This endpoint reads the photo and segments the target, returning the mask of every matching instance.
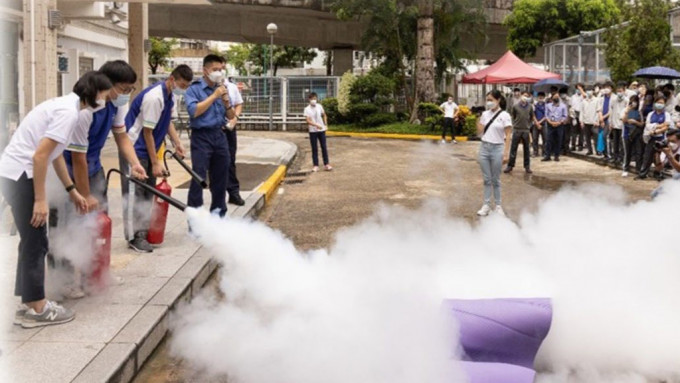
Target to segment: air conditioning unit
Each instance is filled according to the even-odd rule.
[[[55,29],[61,27],[63,23],[63,20],[62,15],[60,11],[55,9],[50,9],[52,10],[48,10],[48,27],[51,29]]]

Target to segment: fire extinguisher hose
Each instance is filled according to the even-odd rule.
[[[106,187],[104,193],[105,197],[108,190],[108,187],[110,176],[113,172],[118,173],[122,178],[134,183],[138,186],[151,193],[161,199],[167,202],[174,207],[182,211],[184,211],[187,207],[187,205],[170,196],[167,195],[157,190],[144,182],[128,176],[120,171],[119,169],[111,169],[107,172],[106,181]]]
[[[191,175],[192,179],[200,185],[205,190],[208,186],[208,185],[205,179],[194,172],[188,164],[182,160],[178,154],[167,149],[164,153],[163,157],[166,169],[169,169],[167,163],[167,154],[171,154],[172,157]],[[167,172],[168,176],[169,176],[169,171]]]

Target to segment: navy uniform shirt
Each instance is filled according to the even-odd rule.
[[[143,133],[143,129],[153,129],[152,133],[155,145],[155,150],[158,151],[168,132],[174,109],[175,102],[172,92],[168,93],[164,80],[158,83],[148,87],[135,97],[131,105],[125,121],[128,131],[128,135],[134,144],[135,151],[138,157],[144,159],[148,159],[149,155],[146,145],[146,141]]]
[[[212,95],[216,88],[208,85],[203,77],[200,80],[193,82],[186,92],[184,98],[186,106],[190,119],[190,126],[192,129],[221,128],[227,124],[226,114],[226,109],[221,99],[215,100],[209,108],[204,113],[197,117],[194,116],[197,108],[197,104],[205,100]]]

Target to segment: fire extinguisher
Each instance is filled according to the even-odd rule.
[[[153,205],[149,230],[147,236],[147,240],[150,244],[157,245],[163,242],[169,207],[169,203],[155,195]],[[167,181],[166,177],[163,177],[162,181],[154,188],[159,192],[164,194],[170,196],[172,191],[172,187]]]
[[[92,271],[89,277],[89,284],[93,287],[100,290],[105,288],[108,283],[108,279],[111,257],[112,222],[105,209],[98,212],[96,220],[98,230],[95,242],[95,254],[92,266]]]

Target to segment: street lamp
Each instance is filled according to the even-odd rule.
[[[269,90],[269,131],[273,130],[273,78],[274,74],[273,67],[273,51],[274,35],[277,33],[278,29],[277,25],[274,23],[269,23],[266,28],[268,33],[270,36],[270,67]]]

